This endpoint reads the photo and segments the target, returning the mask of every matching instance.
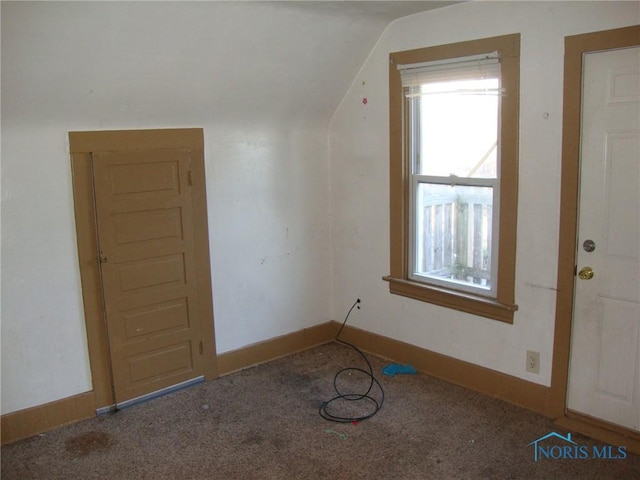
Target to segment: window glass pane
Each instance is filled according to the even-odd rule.
[[[491,261],[491,253],[493,187],[455,186],[422,183],[418,185],[416,193],[415,258],[414,274],[489,290],[492,282]]]
[[[419,115],[420,130],[419,149],[420,157],[415,160],[414,173],[435,176],[444,176],[455,175],[460,177],[497,178],[497,166],[498,118],[500,95],[500,82],[498,78],[452,81],[422,84],[413,101],[419,102]]]

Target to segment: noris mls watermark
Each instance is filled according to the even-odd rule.
[[[571,439],[571,433],[568,433],[564,436],[556,432],[551,432],[527,444],[527,446],[533,446],[534,450],[534,462],[547,459],[555,460],[562,459],[602,459],[610,460],[623,459],[627,458],[626,446],[618,446],[616,447],[607,445],[597,446],[581,445]],[[558,439],[553,444],[547,443],[553,439]]]

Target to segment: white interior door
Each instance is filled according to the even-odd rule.
[[[640,109],[640,47],[585,54],[583,80],[580,187],[577,264],[567,406],[571,410],[640,432]]]

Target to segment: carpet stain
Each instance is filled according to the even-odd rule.
[[[242,441],[242,445],[260,445],[264,442],[264,438],[262,436],[258,435],[253,435],[246,438],[246,439]]]
[[[281,384],[294,388],[303,388],[308,387],[314,379],[310,375],[297,373],[288,373],[284,375],[279,379]]]
[[[272,439],[271,440],[272,445],[277,449],[275,450],[282,450],[288,446],[289,442],[279,437],[276,437]]]
[[[65,450],[70,453],[77,456],[85,456],[95,452],[106,451],[110,449],[113,443],[110,435],[103,432],[94,431],[90,431],[66,440],[65,443]]]

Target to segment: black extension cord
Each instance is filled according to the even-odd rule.
[[[350,423],[362,421],[373,417],[382,407],[384,400],[384,391],[381,385],[373,374],[373,370],[371,365],[364,353],[355,346],[345,341],[338,339],[352,311],[356,306],[359,310],[360,299],[357,299],[351,307],[346,316],[335,338],[337,342],[352,348],[363,358],[367,365],[369,371],[355,367],[346,367],[337,372],[334,378],[333,384],[337,395],[329,400],[324,402],[319,409],[319,413],[321,417],[327,420],[340,423]],[[338,380],[341,374],[355,372],[363,374],[370,380],[368,389],[363,393],[342,393],[338,387]],[[355,416],[341,416],[333,414],[329,412],[329,407],[339,401],[356,402],[368,402],[367,414]],[[379,401],[370,395],[375,384],[378,387],[381,397]]]

